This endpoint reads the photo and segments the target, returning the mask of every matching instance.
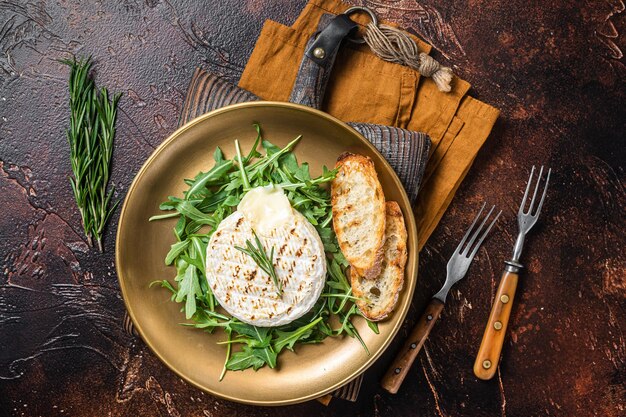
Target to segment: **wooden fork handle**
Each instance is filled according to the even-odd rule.
[[[435,322],[442,312],[444,305],[440,300],[433,298],[428,305],[407,339],[404,345],[384,376],[381,382],[382,387],[389,392],[393,394],[397,393],[412,364],[420,351],[432,328]]]
[[[501,278],[491,311],[473,369],[475,374],[479,379],[486,380],[490,379],[495,375],[500,358],[507,327],[512,307],[514,297],[518,281],[518,273],[507,270],[503,274]]]

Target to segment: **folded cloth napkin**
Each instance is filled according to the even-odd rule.
[[[498,110],[467,95],[471,84],[454,77],[450,93],[440,92],[431,79],[422,77],[413,69],[377,58],[366,46],[346,43],[339,52],[327,87],[322,110],[344,121],[388,125],[428,134],[432,141],[430,156],[417,200],[414,208],[418,225],[419,247],[421,249],[441,218],[477,154],[490,132],[499,114]],[[273,21],[266,21],[256,45],[239,82],[239,86],[266,100],[288,101],[307,41],[317,30],[320,19],[327,13],[342,14],[349,6],[336,0],[311,0],[293,25],[289,27]],[[413,36],[421,52],[429,53],[432,47]],[[369,17],[352,14],[351,18],[362,24],[367,24]]]

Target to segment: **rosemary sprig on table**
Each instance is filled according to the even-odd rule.
[[[246,243],[246,248],[238,246],[233,246],[238,250],[250,256],[259,267],[270,276],[277,289],[277,294],[282,298],[282,281],[279,280],[273,263],[274,253],[274,247],[272,246],[269,257],[262,243],[253,229],[254,240],[255,238],[256,247],[247,238]]]
[[[92,65],[91,58],[80,60],[73,59],[60,61],[70,67],[69,87],[70,101],[70,125],[67,131],[67,137],[70,148],[70,158],[73,175],[70,179],[72,189],[82,220],[83,230],[91,247],[95,241],[102,252],[102,239],[103,230],[118,203],[110,204],[113,193],[113,187],[107,192],[115,131],[115,124],[117,112],[117,105],[121,94],[116,94],[110,99],[106,87],[98,90],[89,75]]]

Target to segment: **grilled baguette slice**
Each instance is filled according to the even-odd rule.
[[[380,273],[382,265],[382,246],[384,242],[385,220],[385,199],[382,188],[377,176],[373,161],[367,156],[349,153],[343,153],[338,159],[336,166],[338,172],[331,184],[331,194],[333,225],[341,251],[351,265],[360,275],[369,279],[373,279]]]
[[[393,310],[397,302],[399,294],[403,287],[405,266],[407,259],[407,233],[402,213],[398,203],[389,200],[386,204],[386,218],[385,241],[383,248],[384,257],[382,270],[379,276],[374,279],[364,279],[352,268],[350,273],[353,295],[361,299],[356,302],[357,306],[366,318],[373,321],[380,321],[387,317]]]

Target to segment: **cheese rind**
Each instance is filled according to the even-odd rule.
[[[242,212],[237,211],[223,220],[212,236],[207,247],[206,266],[206,274],[209,286],[220,304],[228,313],[242,321],[259,327],[271,327],[287,324],[307,313],[319,298],[325,284],[326,270],[326,261],[322,242],[313,225],[299,212],[293,209],[293,215],[268,233],[258,235],[268,255],[274,246],[274,265],[278,278],[282,283],[282,296],[277,294],[277,289],[270,276],[259,267],[250,256],[236,249],[235,246],[246,247],[246,239],[254,243],[253,224],[245,218]]]

